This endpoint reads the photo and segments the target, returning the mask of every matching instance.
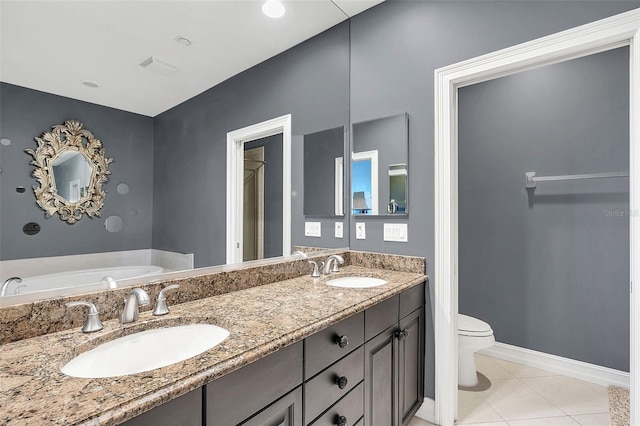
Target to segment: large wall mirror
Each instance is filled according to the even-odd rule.
[[[344,184],[344,139],[345,135],[343,126],[304,135],[304,216],[343,216]]]
[[[336,215],[341,206],[336,207],[335,158],[344,156],[344,130],[349,122],[349,22],[345,21],[288,51],[259,64],[170,109],[152,116],[99,105],[101,93],[114,89],[105,86],[94,92],[96,103],[54,95],[57,91],[34,90],[3,80],[0,84],[0,169],[0,286],[13,276],[23,279],[8,281],[0,306],[143,283],[158,279],[193,274],[190,270],[227,264],[226,249],[227,133],[292,111],[291,130],[291,204],[286,213],[282,206],[283,184],[269,174],[283,175],[285,166],[270,158],[267,147],[262,158],[260,149],[248,153],[239,183],[247,182],[244,194],[241,187],[237,195],[253,205],[245,210],[263,218],[263,224],[246,230],[245,235],[257,235],[255,247],[247,243],[247,253],[242,252],[239,261],[272,256],[290,256],[294,246],[348,247],[348,239],[329,238],[326,232],[322,239],[305,237],[303,193],[330,194],[331,202],[319,204],[329,210],[313,212],[314,206],[309,205],[311,215]],[[31,188],[38,185],[26,149],[36,149],[35,137],[70,118],[84,124],[101,142],[110,159],[108,179],[94,187],[106,193],[99,217],[68,215],[77,221],[72,225],[56,217],[45,218],[45,212],[38,206]],[[70,150],[50,160],[50,187],[69,204],[84,203],[92,195],[88,163],[96,170],[89,154]],[[330,189],[325,193],[326,185],[307,191],[303,187],[306,166],[304,160],[305,136],[327,128],[329,137],[336,140],[326,152],[334,157],[327,171]],[[27,298],[31,277],[96,269],[91,281],[99,286],[88,288],[66,277],[57,283],[46,278],[47,290]],[[32,12],[18,2],[5,14],[14,29],[28,28]],[[291,239],[286,245],[283,228],[287,224]],[[55,4],[74,13],[74,4]],[[45,68],[32,67],[33,73],[47,73]],[[66,169],[81,172],[69,178]],[[170,90],[153,95],[170,96]],[[44,44],[47,34],[38,34]],[[6,37],[8,44],[18,37]],[[273,187],[279,195],[269,195]]]
[[[351,186],[352,215],[408,215],[408,131],[409,119],[407,113],[361,122],[353,124],[352,139]]]

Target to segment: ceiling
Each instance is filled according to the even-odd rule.
[[[283,0],[287,13],[281,18],[268,18],[261,11],[263,1],[250,0],[174,1],[104,1],[0,0],[0,81],[153,117],[181,103],[235,75],[379,3],[384,0]],[[169,75],[161,75],[139,65],[152,56],[179,69]],[[183,36],[193,43],[186,47],[176,40]],[[82,81],[98,83],[98,88],[86,87]]]

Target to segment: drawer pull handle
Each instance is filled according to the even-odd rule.
[[[397,331],[396,333],[396,337],[398,340],[403,341],[409,334],[408,330],[404,329],[405,330]]]
[[[346,426],[347,424],[347,419],[345,416],[339,415],[341,416],[337,416],[335,425],[336,424],[338,426]]]
[[[335,378],[335,384],[340,388],[338,389],[343,389],[347,386],[348,382],[348,381],[347,377],[343,376],[339,376]]]
[[[336,338],[336,343],[340,348],[344,348],[348,345],[349,341],[347,337],[348,336],[342,335]]]

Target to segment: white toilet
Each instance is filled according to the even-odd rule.
[[[492,346],[495,342],[493,331],[489,324],[481,320],[462,314],[458,314],[458,382],[459,386],[468,387],[475,387],[478,383],[474,355],[477,351]]]

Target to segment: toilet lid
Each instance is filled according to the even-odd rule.
[[[489,325],[485,322],[476,318],[461,314],[458,314],[458,331],[464,334],[472,334],[481,333],[482,335],[486,335],[486,333],[493,333],[493,331]]]

